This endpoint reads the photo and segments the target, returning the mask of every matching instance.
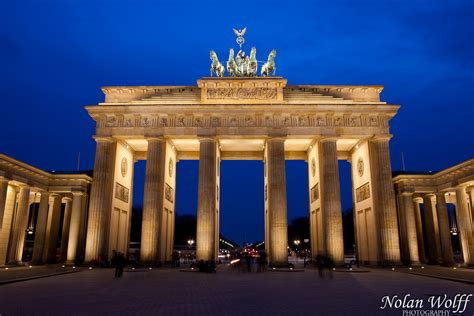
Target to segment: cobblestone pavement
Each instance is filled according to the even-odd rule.
[[[0,315],[97,315],[265,315],[402,315],[401,310],[381,311],[381,297],[387,295],[397,295],[402,296],[408,293],[413,297],[427,300],[429,295],[442,294],[454,295],[460,293],[473,293],[472,285],[414,275],[388,270],[375,269],[365,273],[335,272],[332,279],[319,277],[317,271],[309,270],[302,272],[286,272],[244,273],[227,268],[222,268],[215,274],[187,273],[169,269],[156,269],[151,271],[125,272],[123,279],[113,279],[113,269],[97,269],[0,286]],[[474,302],[470,302],[464,315],[474,315]]]

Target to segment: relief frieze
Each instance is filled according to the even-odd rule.
[[[206,92],[206,97],[209,99],[260,99],[258,100],[267,99],[277,99],[277,88],[254,87],[250,88],[244,87],[232,87],[230,88],[208,88]]]
[[[382,116],[376,116],[356,115],[344,116],[340,115],[334,116],[330,114],[325,115],[297,114],[258,114],[237,115],[233,114],[229,115],[178,115],[152,115],[145,116],[139,115],[102,115],[97,118],[98,127],[107,128],[133,127],[152,128],[157,127],[161,128],[178,127],[196,127],[200,128],[207,127],[271,127],[276,128],[303,127],[388,127],[388,117]]]

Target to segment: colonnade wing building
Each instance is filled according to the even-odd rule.
[[[173,243],[176,181],[176,163],[181,160],[199,160],[199,177],[196,244],[198,260],[217,260],[219,240],[219,220],[220,160],[262,160],[264,165],[265,233],[265,247],[270,265],[287,266],[287,213],[285,159],[304,160],[308,162],[309,187],[307,193],[310,197],[311,253],[328,255],[337,263],[342,263],[344,255],[338,160],[349,160],[352,165],[353,191],[356,219],[358,249],[361,260],[368,263],[398,264],[400,260],[399,232],[394,190],[392,183],[389,150],[389,121],[400,107],[380,101],[381,86],[286,86],[286,80],[280,77],[248,78],[201,78],[195,86],[160,86],[104,87],[105,102],[85,108],[96,123],[96,159],[90,199],[85,259],[89,261],[96,260],[100,254],[110,256],[113,249],[125,252],[129,235],[132,201],[134,160],[147,160],[146,167],[141,247],[140,252],[142,262],[153,263],[170,261]]]

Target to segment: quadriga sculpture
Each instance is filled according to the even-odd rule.
[[[247,67],[247,74],[249,77],[253,77],[257,75],[257,68],[258,66],[256,56],[256,48],[254,47],[252,47],[250,54],[250,58]]]
[[[228,75],[233,77],[236,76],[236,71],[237,67],[236,63],[234,59],[234,50],[231,48],[229,51],[229,58],[227,62],[227,67]]]
[[[210,58],[212,62],[211,64],[210,73],[211,78],[213,73],[214,73],[219,77],[223,77],[225,69],[224,67],[219,61],[217,57],[217,55],[212,49],[210,52]]]
[[[276,56],[276,51],[274,48],[269,54],[267,62],[262,66],[261,71],[261,76],[270,76],[270,75],[272,72],[274,76],[276,72],[276,68],[274,60]]]

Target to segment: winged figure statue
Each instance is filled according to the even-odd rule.
[[[234,28],[233,29],[234,32],[237,37],[242,37],[244,36],[246,31],[246,27],[242,28],[244,29],[240,29],[238,30]]]

